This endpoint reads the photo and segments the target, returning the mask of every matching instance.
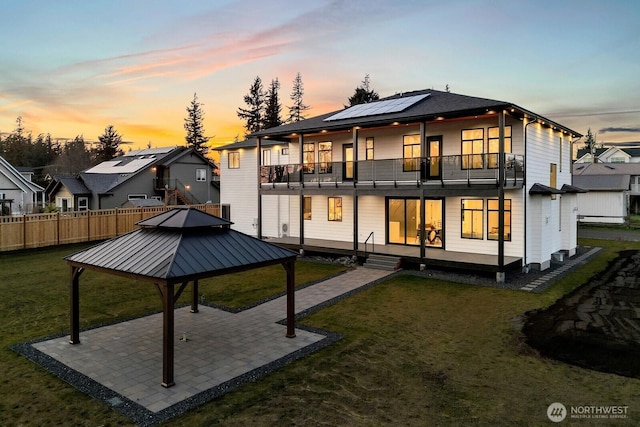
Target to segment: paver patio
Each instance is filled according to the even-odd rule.
[[[296,328],[296,338],[285,338],[286,325],[277,323],[286,317],[286,295],[238,313],[234,313],[201,304],[199,313],[191,313],[189,307],[175,309],[175,387],[162,388],[162,313],[155,314],[81,332],[81,345],[70,345],[68,335],[30,344],[37,354],[32,359],[46,366],[54,366],[50,370],[75,386],[123,412],[139,424],[152,425],[199,405],[247,381],[254,380],[262,375],[333,342],[327,331],[310,331]],[[357,268],[340,275],[296,291],[296,313],[305,312],[386,277],[391,272],[361,268]]]

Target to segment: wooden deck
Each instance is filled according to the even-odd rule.
[[[420,250],[418,246],[368,244],[365,252],[365,245],[361,243],[358,248],[357,256],[363,258],[372,253],[386,255],[398,256],[410,264],[426,264],[427,268],[453,268],[474,271],[494,272],[498,271],[498,256],[472,253],[447,251],[436,248],[426,248],[424,260],[420,258]],[[293,249],[303,249],[307,252],[311,252],[323,254],[346,255],[354,255],[353,244],[350,242],[305,238],[304,245],[300,246],[298,237],[284,237],[282,238],[268,238],[269,242]],[[522,258],[505,256],[504,261],[505,270],[520,268],[522,264]]]

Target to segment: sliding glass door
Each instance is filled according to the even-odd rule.
[[[419,199],[395,198],[387,198],[387,227],[388,243],[411,245],[420,245],[420,228],[421,208]],[[425,242],[427,246],[436,247],[442,247],[444,234],[443,225],[443,201],[440,199],[427,199],[424,204],[425,214]]]

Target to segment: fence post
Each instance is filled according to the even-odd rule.
[[[90,225],[91,210],[87,210],[87,241],[90,242],[90,229],[91,223]]]
[[[23,214],[23,249],[26,249],[27,243],[26,236],[27,238],[26,223],[26,214]]]

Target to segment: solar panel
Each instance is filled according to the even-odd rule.
[[[401,112],[420,101],[431,95],[429,94],[423,94],[406,97],[403,97],[368,103],[355,105],[324,119],[323,121],[330,121],[376,115]]]

